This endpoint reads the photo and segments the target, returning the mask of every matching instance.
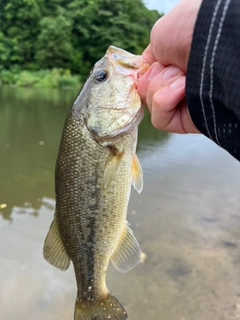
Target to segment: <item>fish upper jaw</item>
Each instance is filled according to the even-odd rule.
[[[127,76],[131,77],[134,81],[135,86],[137,89],[138,81],[145,72],[149,69],[150,65],[150,64],[144,61],[141,55],[135,55],[128,52],[122,49],[118,48],[114,46],[110,46],[107,51],[106,53],[106,57],[111,61],[114,66],[116,71]]]

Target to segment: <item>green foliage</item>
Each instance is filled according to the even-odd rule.
[[[0,30],[0,69],[6,68],[8,69],[14,65],[15,64],[21,64],[22,60],[21,57],[21,52],[18,41],[16,38],[9,38],[4,35]]]
[[[61,77],[59,78],[58,83],[59,87],[67,88],[70,87],[74,87],[79,86],[81,78],[80,76],[72,76],[70,70],[65,70],[65,71]]]
[[[8,70],[4,70],[0,71],[0,83],[7,84],[14,86],[25,87],[40,87],[57,88],[62,87],[60,88],[65,88],[80,87],[81,82],[81,78],[79,76],[71,74],[70,70],[64,70],[55,68],[51,70],[30,71],[26,71]]]
[[[5,1],[5,6],[3,3],[3,7],[1,17],[0,31],[3,33],[8,43],[8,47],[10,51],[7,56],[9,61],[15,62],[22,66],[26,68],[29,62],[30,62],[34,59],[35,45],[35,41],[36,37],[40,30],[39,22],[42,15],[41,10],[43,6],[44,2],[43,0],[11,0],[9,1]]]
[[[72,36],[74,47],[80,47],[83,61],[85,62],[81,69],[82,74],[87,74],[93,64],[102,57],[108,46],[113,45],[117,46],[136,54],[140,54],[148,44],[150,29],[154,23],[160,16],[157,11],[151,11],[146,8],[141,0],[90,0],[86,1],[80,0],[73,0],[68,6],[69,13],[73,23],[73,31]],[[79,72],[79,69],[76,70],[73,64],[73,71]]]
[[[2,81],[7,83],[17,81],[12,74],[13,67],[18,69],[31,71],[31,73],[23,73],[17,83],[28,83],[33,86],[37,82],[32,73],[41,69],[60,69],[69,70],[75,74],[87,75],[93,64],[103,56],[108,46],[113,44],[138,55],[148,45],[150,29],[154,23],[160,16],[157,11],[151,11],[146,8],[142,0],[53,0],[49,1],[41,0],[0,0],[0,71],[7,71],[1,75]],[[73,79],[66,76],[61,78],[62,84],[72,83]],[[55,85],[57,76],[53,76]]]
[[[38,36],[36,44],[36,61],[40,68],[49,68],[53,67],[53,61],[54,63],[54,67],[60,68],[61,66],[70,67],[71,61],[72,50],[71,37],[71,29],[72,27],[71,22],[61,15],[56,17],[44,17],[40,22],[41,31]]]
[[[11,70],[2,70],[0,74],[0,81],[1,81],[0,83],[5,84],[10,84],[12,85],[16,83],[17,79],[16,75],[15,73],[10,71]]]

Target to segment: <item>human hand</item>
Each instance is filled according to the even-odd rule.
[[[186,73],[193,33],[197,16],[202,0],[183,0],[177,5],[170,12],[156,22],[151,32],[151,40],[149,45],[143,53],[143,58],[152,65],[139,81],[138,87],[138,91],[142,99],[147,105],[151,113],[152,122],[155,127],[162,130],[179,133],[199,133],[198,129],[194,125],[189,114],[185,98],[185,87]]]

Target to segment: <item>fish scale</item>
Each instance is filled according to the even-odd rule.
[[[132,157],[131,145],[133,132],[128,133],[123,139],[120,139],[119,144],[115,141],[115,145],[121,148],[123,145],[125,153],[117,173],[111,185],[105,193],[102,187],[102,178],[105,168],[105,164],[110,154],[108,149],[99,145],[96,141],[92,139],[92,135],[81,125],[77,122],[74,123],[70,117],[66,124],[66,128],[63,141],[56,167],[56,188],[58,196],[58,202],[64,204],[59,208],[56,206],[58,226],[63,242],[68,244],[66,250],[69,256],[74,263],[75,271],[78,284],[78,293],[81,298],[87,290],[89,286],[93,287],[92,293],[98,297],[103,295],[102,288],[98,283],[102,283],[108,263],[109,257],[114,249],[121,233],[119,226],[125,222],[126,216],[122,213],[127,211],[127,206],[130,194],[131,178],[131,161],[129,161]],[[62,174],[66,166],[72,168],[66,173]],[[82,146],[78,149],[79,155],[76,152],[75,144]],[[92,208],[91,199],[95,200],[94,208]],[[75,131],[79,133],[79,139],[74,138],[76,137]],[[64,147],[67,139],[67,148]],[[69,144],[72,146],[69,153]],[[103,259],[99,258],[100,253]],[[116,229],[116,233],[111,231]],[[94,278],[94,283],[90,282]],[[70,224],[70,228],[66,227]],[[79,242],[79,246],[75,245]]]

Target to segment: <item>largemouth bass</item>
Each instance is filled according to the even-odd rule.
[[[126,272],[138,264],[141,259],[141,251],[138,243],[126,220],[127,210],[132,182],[136,190],[140,193],[143,187],[142,170],[136,155],[137,133],[138,126],[143,117],[143,109],[136,87],[137,77],[147,69],[140,56],[136,56],[116,47],[111,46],[101,60],[96,63],[89,77],[69,113],[65,122],[56,165],[55,177],[56,205],[55,215],[44,244],[44,258],[50,263],[59,269],[66,270],[72,260],[75,272],[77,284],[77,295],[74,320],[104,320],[115,319],[120,320],[127,319],[127,313],[114,296],[106,287],[105,278],[109,261],[121,272]]]

